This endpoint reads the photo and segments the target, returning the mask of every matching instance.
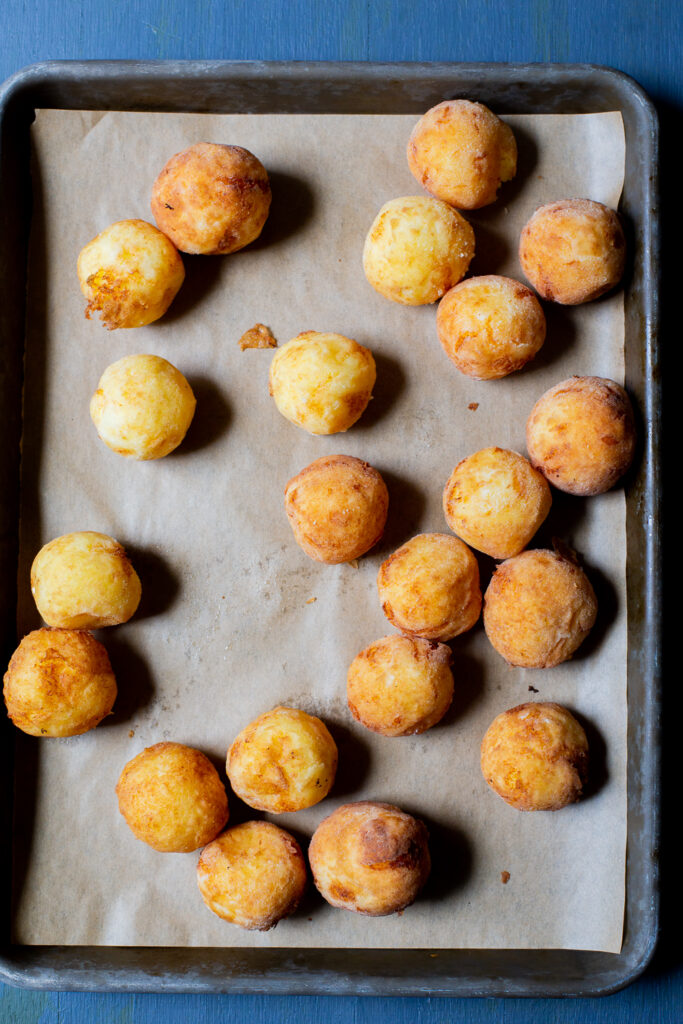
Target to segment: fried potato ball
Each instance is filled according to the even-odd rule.
[[[520,369],[536,355],[545,341],[546,325],[544,313],[533,292],[524,285],[509,278],[495,275],[487,275],[462,281],[446,293],[439,304],[437,315],[437,334],[446,354],[462,373],[479,380],[499,379]]]
[[[526,426],[527,447],[532,464],[557,488],[575,495],[586,496],[600,494],[610,489],[630,466],[635,451],[636,433],[632,407],[626,391],[614,381],[605,378],[576,376],[561,382],[543,394],[533,407]]]
[[[349,708],[355,719],[374,732],[390,737],[405,736],[424,732],[439,722],[449,708],[453,697],[454,683],[450,666],[452,658],[450,649],[446,645],[421,639],[392,635],[376,641],[358,654],[348,670],[347,685],[347,696]]]
[[[535,534],[549,513],[552,501],[549,487],[543,475],[532,467],[528,460],[516,452],[495,447],[490,447],[481,450],[461,461],[454,469],[445,487],[443,498],[444,513],[449,527],[469,546],[496,559],[504,559],[519,554]]]
[[[250,151],[238,146],[202,142],[194,145],[170,158],[154,182],[151,203],[152,212],[159,227],[181,251],[193,254],[217,255],[235,252],[252,242],[260,235],[267,218],[271,202],[271,191],[267,173],[261,162]]]
[[[463,278],[474,255],[475,241],[473,229],[460,214],[445,203],[430,197],[410,196],[391,200],[381,208],[366,237],[363,253],[363,267],[368,282],[384,297],[406,305],[420,305],[433,303]]]
[[[364,801],[343,805],[322,821],[314,833],[309,848],[309,859],[315,884],[325,900],[333,906],[370,916],[384,916],[401,911],[413,903],[429,874],[431,864],[428,846],[428,833],[423,823],[390,804]]]
[[[31,567],[31,591],[40,615],[48,625],[70,629],[93,629],[123,623],[129,620],[137,609],[141,595],[141,583],[121,544],[107,535],[92,531],[83,531],[63,535],[47,543],[37,554]]]
[[[338,564],[360,557],[376,544],[382,536],[388,513],[388,490],[379,472],[367,463],[354,457],[345,455],[331,455],[317,459],[289,481],[285,489],[285,508],[297,543],[312,559],[329,564]]]
[[[481,770],[488,785],[511,806],[521,811],[558,810],[579,799],[588,774],[588,743],[584,730],[568,710],[555,703],[532,702],[522,704],[498,715],[488,728],[481,745]]]
[[[255,719],[234,740],[227,753],[226,771],[233,790],[249,806],[259,810],[280,813],[297,811],[315,805],[327,795],[334,781],[338,761],[337,747],[327,728],[321,720],[298,709],[279,706]]]
[[[595,623],[597,612],[597,599],[588,578],[578,565],[558,553],[548,550],[528,550],[500,564],[494,573],[484,597],[484,626],[491,644],[511,665],[528,668],[550,668],[570,658],[586,637]]]
[[[483,104],[461,99],[445,101],[431,108],[416,124],[409,139],[407,150],[408,164],[413,175],[431,194],[457,208],[475,209],[495,202],[500,184],[512,179],[516,173],[517,149],[513,131]]]
[[[138,460],[151,460],[165,457],[182,442],[193,418],[196,402],[191,387],[181,372],[165,359],[152,355],[130,355],[110,365],[103,373],[90,403],[90,414],[100,439],[111,449],[121,455]]]
[[[541,207],[533,214],[521,233],[519,248],[519,259],[525,276],[544,299],[565,305],[575,305],[594,300],[617,285],[623,275],[626,251],[624,234],[617,214],[607,206],[587,199],[571,199],[552,203]]]
[[[417,535],[396,550],[380,567],[377,581],[380,600],[385,615],[392,624],[406,635],[430,640],[447,641],[469,629],[477,622],[481,609],[481,596],[478,565],[475,557],[466,544],[457,538],[443,534],[430,533]]]
[[[314,435],[326,435],[345,431],[359,419],[369,403],[376,377],[375,361],[370,350],[353,340],[338,334],[308,331],[300,334],[277,350],[271,362],[269,381],[269,390],[279,411],[285,418]]]
[[[116,787],[120,812],[135,836],[159,852],[190,852],[212,841],[224,827],[229,815],[226,792],[216,770],[206,756],[198,750],[176,742],[161,742],[145,749],[125,765]]]
[[[61,737],[80,735],[94,728],[111,712],[117,693],[116,680],[105,648],[87,631],[41,628],[25,636],[14,653],[4,678],[4,697],[9,717],[18,728],[29,735]]]
[[[132,328],[147,325],[160,318],[167,310],[184,280],[185,272],[181,257],[168,237],[151,224],[137,218],[115,222],[99,234],[81,250],[77,263],[77,272],[82,292],[88,301],[84,315],[89,319],[96,313],[100,314],[101,323],[110,330],[118,328]]]
[[[244,929],[265,931],[273,927],[283,918],[294,912],[306,888],[307,875],[304,857],[296,840],[286,831],[271,823],[263,821],[250,821],[227,830],[206,846],[200,856],[197,868],[198,885],[203,899],[208,908],[223,919]]]

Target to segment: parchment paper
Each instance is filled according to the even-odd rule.
[[[541,354],[523,371],[497,382],[475,382],[459,374],[443,354],[435,334],[435,307],[407,308],[382,299],[365,281],[360,263],[364,235],[381,204],[393,196],[420,193],[406,166],[404,147],[415,116],[224,116],[40,111],[33,131],[35,204],[26,364],[19,634],[39,625],[29,590],[29,564],[42,543],[68,531],[90,529],[112,534],[128,548],[143,580],[143,606],[130,624],[99,634],[110,651],[121,689],[114,715],[92,733],[68,740],[19,739],[17,774],[15,940],[31,944],[407,947],[558,947],[618,951],[622,940],[626,827],[625,498],[620,490],[587,501],[554,493],[554,506],[536,546],[557,535],[579,551],[601,602],[598,623],[574,661],[545,672],[510,669],[488,644],[481,625],[454,642],[456,698],[444,722],[422,736],[399,739],[377,737],[353,722],[345,702],[345,671],[358,650],[391,630],[381,611],[374,582],[380,561],[417,531],[447,531],[441,508],[442,487],[458,460],[482,447],[495,444],[524,451],[524,423],[534,401],[548,387],[573,373],[623,378],[623,309],[621,293],[575,310],[547,305],[548,337]],[[248,933],[222,922],[203,906],[195,882],[196,855],[161,855],[134,839],[118,813],[114,787],[123,765],[144,747],[166,738],[198,746],[222,768],[226,748],[243,725],[280,702],[322,715],[340,744],[340,774],[330,798],[308,811],[276,818],[305,843],[320,820],[344,801],[369,798],[392,802],[427,820],[435,868],[423,896],[402,915],[372,920],[329,908],[313,890],[300,912],[268,933]],[[256,152],[273,177],[273,211],[260,241],[232,257],[187,259],[188,279],[167,316],[151,327],[110,333],[85,318],[74,266],[80,247],[112,221],[133,216],[150,220],[150,185],[170,155],[201,139],[237,143]],[[472,272],[521,274],[515,255],[519,231],[537,204],[582,195],[617,206],[624,173],[624,136],[620,114],[508,117],[520,143],[520,170],[493,207],[471,214],[479,250]],[[557,813],[517,813],[486,787],[479,769],[480,738],[496,713],[531,698],[558,701],[579,713],[590,729],[594,781],[585,801]],[[359,424],[343,435],[313,438],[280,417],[266,389],[271,352],[239,350],[238,339],[257,320],[269,325],[281,343],[305,329],[341,332],[372,348],[379,366],[375,398]],[[383,473],[391,494],[386,538],[357,567],[314,564],[295,544],[282,506],[285,481],[319,455],[341,452],[364,457]],[[199,399],[195,423],[179,452],[158,462],[138,463],[118,457],[99,442],[88,415],[88,401],[106,365],[136,351],[163,355],[185,372]],[[232,798],[233,822],[255,815]],[[481,558],[484,585],[493,563]]]

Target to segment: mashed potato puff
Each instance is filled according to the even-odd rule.
[[[396,550],[380,567],[377,580],[380,601],[385,615],[394,626],[408,636],[419,637],[429,640],[446,641],[471,628],[478,620],[481,609],[481,596],[478,564],[471,550],[458,538],[443,534],[418,534]]]
[[[391,200],[381,208],[366,237],[363,253],[363,267],[367,279],[374,289],[390,300],[408,305],[432,304],[463,278],[474,255],[475,241],[473,229],[456,210],[436,198],[408,196]]]
[[[164,314],[184,281],[185,273],[181,258],[172,242],[159,230],[145,221],[134,219],[114,223],[99,234],[80,251],[77,264],[77,271],[81,289],[88,302],[85,313],[86,319],[99,312],[102,323],[109,329],[140,327],[154,322]]]
[[[87,631],[41,628],[25,636],[14,653],[4,678],[4,697],[9,717],[18,728],[32,736],[62,737],[79,735],[93,729],[110,713],[117,695],[116,680],[105,648]]]
[[[369,916],[383,916],[399,912],[413,903],[429,874],[431,864],[428,846],[428,834],[424,824],[394,806],[383,803],[363,801],[343,805],[322,821],[313,835],[309,849],[309,858],[315,884],[325,900],[333,906]]]
[[[285,418],[314,435],[326,435],[345,431],[359,419],[370,400],[376,377],[375,361],[369,349],[342,335],[309,331],[300,334],[277,350],[271,362],[269,381],[269,390],[279,411]]]
[[[200,892],[207,907],[221,918],[244,929],[265,931],[273,927],[283,918],[294,912],[306,888],[307,876],[305,861],[298,843],[288,832],[271,823],[263,821],[249,821],[228,830],[207,845],[201,853],[197,867],[197,876]]]
[[[259,810],[277,813],[293,812],[315,805],[327,795],[334,781],[338,758],[336,745],[325,725],[321,720],[300,710],[280,706],[260,716],[243,730],[233,742],[227,753],[226,771],[234,792],[249,806]]]
[[[48,625],[70,629],[88,629],[120,624],[129,620],[137,609],[141,595],[141,583],[127,556],[123,546],[107,535],[91,531],[82,531],[61,536],[49,542],[37,554],[31,567],[31,590],[39,613]]]
[[[527,668],[550,668],[570,658],[590,632],[597,615],[597,599],[588,578],[579,566],[556,552],[547,550],[529,550],[500,564],[494,573],[484,598],[484,626],[491,644],[511,665]]]
[[[329,564],[338,564],[360,557],[376,544],[382,536],[387,518],[389,497],[386,486],[379,472],[367,463],[352,456],[332,455],[317,459],[288,482],[285,489],[285,509],[296,540],[304,552],[315,560]]]
[[[90,402],[90,415],[100,438],[107,446],[118,454],[138,460],[151,460],[165,457],[182,442],[193,418],[196,402],[191,387],[181,372],[165,359],[152,355],[131,355],[123,358],[107,367]]]
[[[444,513],[449,527],[469,546],[496,559],[504,559],[519,554],[535,534],[549,513],[552,501],[550,489],[543,475],[532,467],[527,459],[515,452],[495,447],[490,447],[479,451],[461,461],[454,469],[445,487],[443,498]]]
[[[135,837],[160,852],[190,852],[213,840],[224,827],[228,819],[228,804],[225,789],[215,769],[207,757],[196,749],[175,742],[161,742],[147,748],[125,765],[116,787],[119,809]]]
[[[543,473],[552,485],[563,491],[580,496],[596,495],[608,491],[629,468],[635,451],[636,435],[633,411],[626,391],[614,381],[598,377],[573,377],[559,383],[544,393],[534,406],[527,422],[526,431],[527,446],[532,464]]]
[[[424,188],[433,195],[457,208],[476,209],[494,202],[501,183],[512,179],[516,174],[517,146],[511,128],[482,104],[460,99],[444,101],[427,111],[414,127],[408,143],[407,158],[411,172]]]
[[[607,206],[587,199],[571,199],[552,203],[541,207],[533,214],[521,233],[519,248],[519,259],[525,276],[544,299],[567,305],[575,305],[594,300],[617,285],[624,272],[626,248],[624,234],[617,214]]]
[[[481,745],[481,770],[488,785],[511,806],[521,811],[558,810],[579,799],[588,774],[588,743],[584,730],[568,710],[555,703],[532,702],[520,705],[497,716],[487,730]]]
[[[512,279],[495,275],[487,275],[462,281],[446,293],[439,304],[437,315],[437,334],[446,354],[462,373],[479,380],[499,379],[521,368],[535,356],[542,346],[546,336],[546,323],[543,311],[533,292],[524,285]]]
[[[417,638],[392,635],[376,641],[358,654],[349,668],[347,680],[347,696],[349,708],[355,719],[374,732],[391,737],[405,736],[424,732],[439,722],[449,708],[453,697],[454,683],[450,666],[452,658],[450,648],[444,645]]]
[[[193,254],[218,255],[235,252],[255,240],[260,234],[267,219],[271,202],[271,191],[267,173],[260,160],[243,147],[203,142],[196,144],[170,158],[154,182],[151,203],[152,212],[159,227],[181,251]]]

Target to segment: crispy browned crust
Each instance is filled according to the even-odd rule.
[[[309,859],[316,887],[331,905],[369,916],[382,916],[398,912],[413,903],[429,874],[430,862],[427,830],[423,823],[390,804],[368,801],[344,804],[322,821],[313,835],[309,849]]]
[[[315,460],[289,481],[285,488],[285,508],[297,543],[312,559],[329,564],[347,562],[363,555],[378,542],[383,533],[387,518],[389,498],[386,486],[379,472],[366,462],[348,455],[331,455]]]
[[[605,378],[576,376],[561,382],[550,389],[536,402],[528,419],[526,429],[527,446],[532,464],[558,489],[580,496],[600,494],[610,489],[629,468],[635,451],[636,435],[633,411],[626,391],[614,381]]]

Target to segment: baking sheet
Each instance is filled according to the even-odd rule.
[[[543,673],[507,668],[489,647],[480,627],[455,642],[456,701],[444,723],[420,737],[388,741],[353,724],[343,699],[346,668],[359,649],[390,630],[379,609],[374,580],[380,560],[417,530],[445,530],[440,493],[451,468],[466,454],[491,443],[523,449],[524,420],[535,399],[547,387],[574,372],[623,378],[623,307],[620,293],[580,310],[549,309],[549,340],[533,365],[503,382],[473,382],[456,374],[435,342],[434,309],[397,307],[371,292],[359,268],[363,237],[378,208],[388,197],[419,192],[404,163],[404,144],[415,117],[201,116],[42,111],[35,127],[37,219],[32,254],[27,350],[19,632],[38,624],[28,589],[28,567],[40,543],[72,529],[101,529],[130,547],[146,588],[141,615],[106,636],[122,689],[116,715],[90,735],[65,741],[21,741],[16,768],[21,790],[15,938],[22,943],[177,945],[620,948],[624,897],[626,721],[625,669],[624,500],[619,490],[588,503],[558,496],[542,540],[556,533],[581,551],[601,601],[600,623],[575,662]],[[292,703],[323,715],[340,745],[340,783],[321,806],[278,820],[305,838],[334,806],[349,799],[389,799],[428,820],[436,870],[423,898],[402,916],[369,922],[310,899],[302,912],[265,935],[243,933],[210,916],[193,882],[196,855],[159,855],[134,840],[117,814],[113,788],[123,763],[145,746],[164,738],[198,745],[219,761],[240,727],[275,703]],[[108,222],[132,215],[147,218],[150,183],[170,153],[205,138],[244,144],[259,155],[273,176],[274,208],[261,241],[233,258],[188,260],[188,280],[167,317],[146,329],[111,334],[84,320],[73,266],[80,247]],[[496,206],[472,215],[479,249],[473,271],[520,274],[514,256],[519,229],[540,201],[582,194],[617,206],[623,180],[624,150],[621,115],[509,117],[521,143],[520,172]],[[581,804],[554,815],[519,815],[488,792],[478,769],[478,742],[494,714],[532,695],[577,709],[595,730],[596,792]],[[268,323],[282,342],[304,329],[339,330],[370,346],[378,358],[378,383],[370,410],[347,435],[314,439],[281,420],[267,394],[268,352],[240,352],[236,340],[256,319]],[[357,568],[316,566],[294,545],[281,504],[285,480],[317,456],[338,451],[365,457],[386,475],[392,502],[386,539]],[[98,442],[87,413],[88,400],[106,364],[135,350],[164,354],[188,376],[200,400],[196,421],[183,449],[157,464],[122,461]]]

